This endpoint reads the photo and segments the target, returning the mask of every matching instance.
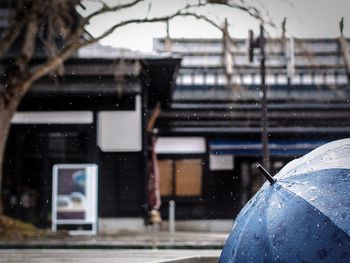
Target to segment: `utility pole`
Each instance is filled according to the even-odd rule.
[[[260,26],[260,34],[258,38],[254,39],[252,30],[249,30],[249,61],[253,63],[254,55],[254,49],[259,47],[260,51],[260,64],[261,86],[262,93],[261,104],[261,127],[262,131],[261,134],[262,152],[263,158],[262,162],[264,167],[267,171],[270,171],[270,158],[268,146],[268,132],[267,128],[268,124],[267,111],[267,86],[265,80],[265,74],[266,76],[265,68],[266,70],[265,63],[266,58],[265,53],[265,47],[266,41],[264,35],[264,27],[262,23]]]
[[[292,46],[292,41],[291,39],[290,44],[289,48],[287,44],[286,31],[286,18],[285,16],[281,25],[282,29],[281,43],[282,51],[283,51],[286,64],[287,80],[288,88],[291,84],[292,74],[291,56]]]
[[[231,51],[231,41],[228,29],[228,22],[226,17],[225,20],[223,30],[223,54],[222,63],[224,67],[225,71],[226,78],[227,82],[227,86],[228,88],[232,88],[232,82],[231,80],[233,72],[233,61]]]
[[[340,23],[339,22],[340,30],[340,34],[339,41],[342,54],[344,59],[344,63],[346,68],[348,80],[350,80],[350,51],[348,47],[347,40],[344,35],[343,33],[344,25],[344,19],[342,16]]]
[[[166,34],[164,46],[164,51],[167,52],[171,52],[172,48],[172,42],[170,37],[169,26],[169,22],[167,19],[166,24]]]

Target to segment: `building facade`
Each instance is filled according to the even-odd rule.
[[[241,208],[264,182],[255,167],[262,159],[261,128],[261,78],[258,59],[250,64],[246,54],[246,40],[238,39],[225,44],[222,39],[171,39],[171,49],[165,45],[165,39],[154,39],[154,50],[160,54],[147,58],[137,54],[97,45],[80,50],[76,56],[66,62],[64,76],[49,76],[36,83],[21,103],[18,112],[12,121],[12,126],[5,157],[5,175],[3,187],[6,214],[31,222],[39,226],[49,226],[51,218],[52,170],[53,164],[72,163],[93,163],[98,165],[98,212],[100,232],[110,233],[125,228],[141,230],[148,221],[149,171],[151,136],[147,129],[153,111],[159,103],[161,109],[152,131],[152,137],[157,139],[154,146],[159,174],[159,187],[162,204],[160,209],[165,228],[168,218],[169,201],[173,200],[176,204],[177,229],[218,230],[229,230],[235,217]],[[272,173],[276,173],[286,163],[329,141],[350,136],[350,94],[348,80],[349,74],[343,48],[338,39],[289,39],[268,39],[266,47],[266,69],[269,147]],[[4,71],[7,64],[5,59],[0,70]]]
[[[166,95],[172,87],[173,80],[179,63],[178,59],[159,57],[142,58],[137,54],[97,45],[79,50],[77,55],[65,62],[63,76],[48,76],[36,83],[24,98],[12,121],[12,125],[6,148],[3,187],[4,213],[42,227],[49,227],[51,223],[52,191],[52,170],[54,164],[98,164],[98,212],[100,232],[117,231],[124,227],[139,229],[144,227],[144,221],[147,217],[147,190],[148,135],[145,130],[152,106],[158,102],[165,106],[167,99]],[[5,59],[0,67],[3,73],[7,64]],[[130,224],[123,224],[126,220]]]
[[[160,181],[163,204],[162,213],[167,215],[167,201],[173,198],[176,202],[176,212],[179,219],[232,219],[263,182],[261,175],[257,172],[256,165],[262,162],[262,125],[261,100],[262,96],[259,52],[256,50],[256,58],[251,64],[248,59],[247,39],[172,39],[154,39],[154,50],[182,57],[182,61],[170,107],[161,113],[156,126],[158,141],[157,151],[160,169]],[[349,40],[345,40],[346,46],[342,44],[340,39],[312,39],[283,38],[267,40],[265,49],[266,55],[266,70],[269,152],[271,160],[271,171],[274,175],[288,162],[329,141],[350,136],[350,93],[348,64],[346,58],[349,51]]]

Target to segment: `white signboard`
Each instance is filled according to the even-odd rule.
[[[201,137],[159,137],[156,142],[155,149],[156,153],[159,154],[163,154],[184,153],[205,153],[206,151],[206,143],[205,138]]]
[[[57,229],[68,229],[70,234],[97,234],[97,174],[98,172],[97,165],[93,164],[58,164],[53,166],[53,180],[52,203],[52,231],[57,231]]]
[[[234,168],[234,156],[232,155],[217,155],[211,154],[210,157],[209,162],[210,170],[214,171],[219,170],[233,170]]]

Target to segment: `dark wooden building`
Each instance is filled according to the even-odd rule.
[[[147,209],[146,195],[147,175],[147,136],[145,129],[150,112],[156,102],[160,102],[164,108],[168,101],[168,95],[173,87],[176,73],[180,60],[167,57],[143,57],[127,50],[122,51],[98,45],[80,49],[76,55],[65,63],[63,76],[50,75],[36,83],[22,101],[16,114],[13,119],[6,150],[3,187],[5,214],[30,222],[42,227],[49,226],[51,218],[52,168],[54,164],[94,163],[98,165],[98,212],[100,231],[110,232],[124,227],[135,228],[142,228]],[[2,75],[7,64],[5,59],[0,70]],[[124,218],[128,218],[129,225],[122,225]]]

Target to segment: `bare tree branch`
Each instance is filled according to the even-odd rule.
[[[100,35],[92,38],[86,41],[86,44],[91,44],[96,42],[104,38],[114,32],[118,28],[131,24],[149,23],[153,23],[165,21],[168,21],[177,17],[193,17],[197,19],[206,21],[213,26],[221,31],[223,31],[222,27],[207,16],[202,14],[196,13],[193,9],[207,6],[211,4],[227,6],[229,8],[239,10],[244,12],[256,19],[269,25],[275,27],[271,20],[265,21],[261,15],[259,10],[255,6],[246,5],[245,1],[239,0],[238,2],[223,0],[225,1],[217,0],[210,0],[202,1],[198,0],[198,2],[194,3],[187,3],[185,6],[174,13],[166,16],[149,18],[149,17],[126,20],[120,22],[114,25],[108,29]],[[106,4],[98,10],[92,13],[83,19],[79,27],[83,28],[92,18],[107,12],[113,12],[122,10],[122,9],[131,7],[139,3],[139,0],[135,0],[127,4],[110,7]]]
[[[148,23],[153,23],[157,22],[166,21],[180,16],[185,17],[192,17],[203,20],[209,23],[221,31],[223,30],[220,25],[217,24],[204,15],[200,15],[195,13],[179,11],[171,15],[161,17],[138,19],[132,19],[120,22],[109,29],[99,36],[88,40],[82,39],[78,41],[71,41],[64,49],[59,52],[56,56],[49,59],[44,63],[32,69],[30,76],[24,81],[29,82],[33,82],[53,71],[74,53],[78,49],[84,46],[97,42],[103,38],[107,36],[113,32],[118,28],[129,24]],[[78,28],[73,35],[74,35],[74,39],[79,39],[82,33],[81,28]],[[25,93],[29,87],[29,85],[26,89],[21,91]]]
[[[25,81],[31,82],[32,83],[49,73],[53,71],[72,55],[76,50],[85,45],[84,43],[80,42],[73,42],[69,45],[68,45],[62,50],[54,57],[41,64],[40,65],[33,68],[29,76]],[[24,93],[28,90],[23,90]]]
[[[82,39],[81,37],[84,31],[84,25],[82,22],[72,35],[69,44],[54,57],[37,67],[32,69],[32,71],[28,81],[33,82],[50,72],[54,70],[73,54],[79,48],[99,41],[112,33],[119,28],[130,24],[153,23],[167,21],[179,17],[191,17],[205,21],[213,26],[222,32],[223,32],[223,28],[213,20],[204,15],[195,13],[196,12],[185,11],[193,8],[205,6],[212,3],[198,1],[198,3],[192,4],[188,4],[174,13],[169,15],[159,17],[134,19],[126,20],[116,24],[97,37],[94,37],[90,39]],[[142,1],[136,0],[127,4],[110,7],[106,5],[83,19],[85,22],[98,15],[108,12],[112,12],[131,7]],[[258,19],[263,19],[258,15],[258,10],[250,11],[254,9],[236,4],[229,3],[231,4],[225,4],[229,7],[238,9],[246,12]]]
[[[85,45],[91,44],[96,42],[104,38],[112,33],[118,28],[131,24],[150,23],[162,22],[167,21],[173,19],[177,17],[193,17],[207,22],[213,26],[221,31],[223,30],[220,25],[219,25],[212,20],[207,17],[207,16],[190,12],[185,12],[179,11],[171,15],[160,17],[149,18],[137,19],[132,19],[123,21],[111,27],[99,36],[93,38],[85,41]]]
[[[20,54],[16,60],[15,64],[19,69],[22,73],[23,72],[31,59],[32,59],[35,48],[35,45],[38,33],[38,22],[36,19],[32,19],[27,25],[24,39]]]
[[[256,6],[250,5],[247,4],[247,1],[243,0],[233,1],[235,0],[207,0],[207,2],[217,5],[227,6],[227,7],[242,11],[246,13],[252,17],[258,20],[262,23],[266,24],[274,28],[277,26],[273,23],[273,22],[271,17],[267,9],[265,9],[266,13],[267,19],[263,17],[262,13]],[[262,8],[263,10],[263,5]]]
[[[135,0],[126,4],[113,6],[111,7],[105,4],[98,10],[83,18],[75,30],[71,31],[69,36],[67,45],[62,50],[54,50],[44,41],[44,45],[54,53],[59,52],[55,54],[52,54],[48,60],[42,64],[31,69],[30,73],[27,78],[21,80],[25,82],[30,82],[32,83],[47,74],[55,70],[79,48],[99,41],[112,33],[119,28],[131,24],[152,23],[168,21],[177,17],[191,17],[205,21],[213,26],[222,32],[223,32],[223,28],[213,20],[204,15],[191,11],[195,8],[203,7],[209,4],[222,4],[231,8],[241,10],[258,19],[262,20],[258,10],[252,7],[246,6],[245,5],[231,2],[222,3],[214,1],[199,1],[193,4],[187,4],[176,12],[172,14],[159,17],[147,18],[138,18],[126,20],[118,23],[114,25],[98,36],[87,39],[82,38],[84,31],[84,27],[92,18],[104,13],[119,11],[123,9],[132,7],[141,2],[141,0]],[[17,63],[18,66],[22,66],[28,63],[31,57],[30,53],[23,53],[21,57],[18,58]],[[25,44],[22,50],[32,50],[34,42],[27,39]],[[53,21],[50,20],[49,30],[52,31],[52,25]],[[20,92],[24,93],[28,90],[26,88]],[[53,41],[52,37],[48,41]],[[52,35],[49,31],[49,36]],[[28,38],[31,35],[27,35]]]
[[[223,32],[223,28],[217,22],[202,13],[202,7],[213,4],[221,4],[233,9],[240,10],[263,22],[263,20],[258,9],[247,5],[245,0],[204,0],[190,1],[183,7],[171,14],[155,17],[148,17],[151,10],[151,4],[145,18],[132,18],[117,23],[98,36],[87,39],[84,35],[86,26],[93,18],[106,13],[120,11],[131,8],[142,2],[142,0],[131,0],[127,3],[109,6],[101,0],[102,7],[84,17],[77,13],[76,7],[80,5],[83,9],[82,0],[17,0],[8,2],[14,12],[9,19],[9,27],[0,42],[0,57],[10,49],[17,39],[21,40],[21,54],[14,54],[15,63],[11,62],[6,65],[7,69],[5,78],[4,89],[0,90],[0,197],[1,195],[1,182],[2,174],[1,169],[7,137],[12,118],[21,100],[38,79],[56,70],[81,47],[94,43],[111,34],[118,28],[131,24],[164,22],[179,17],[191,17],[205,21]],[[35,59],[34,54],[35,46],[40,40],[49,53],[44,62]],[[23,32],[23,38],[17,38]]]
[[[266,20],[262,17],[261,13],[255,6],[247,5],[245,1],[238,1],[242,4],[240,4],[234,1],[224,1],[208,0],[208,2],[219,5],[227,6],[227,7],[239,10],[244,12],[256,19],[260,21],[268,24],[272,26],[274,26],[275,25],[271,22],[273,21],[264,21]]]
[[[30,75],[26,81],[33,82],[56,69],[56,67],[63,63],[67,59],[78,49],[82,47],[96,42],[108,35],[118,28],[129,24],[138,23],[152,23],[169,20],[178,16],[186,16],[193,17],[204,20],[211,24],[218,29],[222,31],[222,28],[214,22],[203,15],[199,15],[194,13],[185,13],[177,12],[174,14],[169,16],[159,17],[148,19],[133,19],[121,22],[115,25],[104,33],[98,37],[87,40],[81,39],[77,41],[72,42],[68,45],[55,56],[39,66],[33,68]],[[26,90],[21,91],[26,93]]]
[[[10,26],[7,29],[2,35],[0,43],[0,58],[4,57],[3,56],[9,49],[13,43],[17,38],[20,34],[21,30],[26,23],[27,21],[27,17],[24,17],[20,19],[12,19],[9,23]]]
[[[1,39],[0,46],[0,57],[2,57],[8,50],[11,46],[14,41],[18,36],[20,31],[24,24],[24,22],[20,21],[18,23],[14,23],[11,27],[7,29],[7,31]]]
[[[14,67],[10,68],[8,72],[7,71],[8,77],[8,82],[4,90],[1,94],[1,96],[5,104],[10,104],[11,100],[15,99],[20,96],[21,92],[19,83],[21,83],[23,78],[25,78],[28,74],[27,67],[32,58],[34,53],[37,34],[38,28],[38,24],[36,19],[32,19],[27,25],[24,38],[23,43],[20,54],[15,61]]]
[[[135,0],[131,2],[126,4],[119,4],[111,7],[109,6],[105,3],[101,1],[102,7],[96,11],[90,14],[82,19],[82,23],[85,25],[93,18],[101,14],[104,14],[108,12],[114,12],[119,11],[123,9],[129,8],[143,1],[144,0]]]
[[[0,101],[3,100],[4,105],[0,104],[0,109],[15,100],[20,101],[21,99],[27,92],[32,86],[33,83],[42,77],[55,70],[66,60],[79,48],[83,46],[80,42],[75,42],[65,48],[58,54],[54,57],[49,59],[45,62],[33,68],[30,73],[25,75],[15,80],[18,82],[5,86],[6,92],[2,92],[0,97]]]

